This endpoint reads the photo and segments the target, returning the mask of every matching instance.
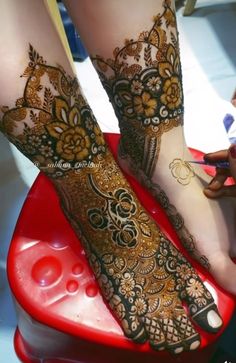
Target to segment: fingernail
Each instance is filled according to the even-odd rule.
[[[236,159],[236,145],[231,145],[230,149],[229,147],[229,152],[230,154],[233,159]]]
[[[222,319],[220,317],[215,310],[210,310],[207,314],[207,319],[208,323],[211,327],[216,329],[217,328],[221,327],[223,323]]]

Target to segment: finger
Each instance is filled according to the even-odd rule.
[[[232,175],[235,181],[236,179],[236,145],[231,145],[230,149],[229,147],[229,151],[228,155],[229,154],[228,158],[230,166],[230,170]]]
[[[228,176],[228,171],[224,172],[226,173],[218,172],[216,174],[208,185],[207,188],[214,191],[221,189],[224,185],[224,184],[227,179],[229,175]]]
[[[204,159],[207,161],[211,161],[212,162],[221,160],[223,161],[224,159],[224,161],[228,159],[228,150],[219,150],[221,151],[212,152],[214,153],[209,153],[204,155]]]
[[[205,188],[203,192],[204,192],[205,196],[212,199],[223,197],[236,197],[236,185],[231,185],[229,186],[225,186],[220,189],[216,190],[212,190],[208,188]]]

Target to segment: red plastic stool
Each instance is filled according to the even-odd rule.
[[[172,356],[166,352],[155,352],[146,344],[138,345],[125,338],[121,329],[104,302],[100,293],[92,272],[87,263],[83,249],[80,244],[70,225],[65,218],[60,208],[58,198],[52,184],[43,174],[39,174],[27,197],[18,220],[9,251],[8,262],[8,278],[15,300],[18,313],[18,328],[15,334],[15,350],[22,362],[67,363],[128,363],[132,360],[136,363],[157,363],[196,362],[208,363],[212,353],[219,334],[209,334],[199,330],[201,337],[201,348],[195,353],[184,353],[177,357]],[[140,200],[155,219],[170,239],[183,251],[178,239],[164,213],[154,200],[134,179],[128,177]],[[232,297],[217,287],[211,279],[195,262],[191,261],[198,271],[200,276],[206,283],[213,295],[223,318],[225,329],[233,313],[235,304]],[[117,147],[119,135],[108,135],[106,137],[114,153]],[[195,156],[200,157],[199,153],[195,152]]]

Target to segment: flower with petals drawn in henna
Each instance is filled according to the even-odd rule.
[[[63,132],[62,133],[56,147],[56,150],[59,155],[66,160],[70,160],[71,161],[75,160],[80,161],[84,160],[89,154],[89,149],[91,144],[89,136],[88,136],[83,128],[76,126],[78,127],[72,128],[71,128]]]
[[[134,304],[134,309],[138,316],[140,316],[144,315],[147,311],[148,307],[146,302],[143,298],[140,298],[136,299],[136,300]]]
[[[100,209],[94,208],[95,209],[91,209],[88,211],[88,215],[89,221],[93,227],[93,228],[98,229],[102,229],[106,228],[108,224],[108,220],[106,216],[102,213]]]
[[[116,190],[114,194],[114,198],[111,203],[110,206],[111,211],[115,214],[123,218],[126,218],[136,213],[136,206],[133,199],[132,195],[128,193],[126,189],[121,188],[117,190]]]
[[[130,273],[126,272],[122,278],[120,282],[119,292],[127,298],[133,297],[135,295],[134,292],[135,285],[135,281],[131,275]]]
[[[180,265],[179,264],[176,268],[177,275],[182,279],[184,280],[188,280],[192,275],[192,271],[190,267],[188,265],[184,264]]]
[[[41,145],[39,148],[39,150],[40,154],[44,156],[45,158],[52,157],[53,155],[53,150],[50,145]]]
[[[193,278],[192,278],[188,281],[187,285],[186,290],[189,296],[190,296],[194,298],[198,298],[202,296],[204,292],[204,288],[202,284],[198,281]]]
[[[153,76],[148,80],[147,85],[147,86],[151,91],[156,92],[154,91],[159,91],[161,86],[161,79],[162,78]]]
[[[135,94],[139,95],[141,94],[144,87],[142,83],[138,80],[133,80],[131,84],[131,92]]]
[[[190,163],[181,159],[177,158],[176,158],[169,164],[169,168],[171,171],[172,176],[177,180],[177,182],[183,185],[188,185],[191,181],[192,178],[195,177],[195,173],[193,168],[190,164]]]
[[[150,93],[149,93],[145,91],[139,96],[135,96],[133,100],[134,105],[134,109],[135,111],[138,115],[142,115],[146,117],[150,117],[154,115],[156,111],[157,106],[157,102],[156,99],[152,98],[151,97]]]
[[[137,236],[138,234],[137,229],[133,221],[127,221],[121,223],[120,229],[117,229],[112,232],[112,238],[115,243],[122,247],[129,247],[131,248],[136,246],[137,242]]]
[[[64,99],[60,97],[56,97],[53,106],[53,116],[56,120],[45,126],[49,133],[53,138],[57,139],[56,150],[60,157],[66,160],[71,161],[81,161],[89,156],[91,143],[90,139],[85,130],[81,125],[81,120],[79,111],[76,106],[70,107]]]
[[[170,109],[173,110],[181,106],[182,102],[183,95],[182,94],[182,88],[180,82],[178,78],[174,76],[172,76],[165,81],[163,88],[163,93],[161,96],[161,102],[165,105]]]

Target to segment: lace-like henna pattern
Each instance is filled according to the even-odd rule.
[[[205,329],[212,332],[217,331],[219,327],[213,326],[207,314],[218,314],[216,306],[212,297],[188,262],[159,230],[153,220],[146,214],[114,160],[105,143],[104,139],[91,111],[80,93],[77,81],[68,76],[61,67],[49,66],[30,45],[29,55],[30,63],[23,75],[26,79],[23,97],[17,100],[14,108],[3,107],[4,114],[1,123],[1,129],[10,140],[29,158],[33,161],[50,177],[58,192],[64,212],[81,241],[99,284],[104,298],[121,324],[127,336],[138,342],[143,342],[148,339],[154,349],[167,349],[175,353],[196,349],[199,344],[199,336],[185,312],[181,302],[186,302],[191,318]],[[88,161],[93,163],[94,168],[88,167]]]
[[[22,76],[27,78],[26,84],[23,97],[17,100],[14,108],[2,107],[4,114],[1,125],[1,129],[22,153],[26,154],[28,158],[41,168],[46,174],[53,178],[63,176],[66,170],[72,168],[79,169],[90,162],[98,160],[104,154],[106,150],[105,142],[100,129],[94,117],[90,108],[79,91],[79,86],[77,80],[65,74],[64,70],[60,66],[56,67],[47,65],[41,56],[30,45],[29,52],[29,64]]]
[[[137,40],[126,40],[124,48],[116,48],[113,53],[115,58],[104,60],[101,56],[92,57],[93,63],[97,69],[103,85],[107,92],[119,121],[121,133],[121,141],[123,152],[131,157],[138,168],[144,171],[146,175],[151,176],[155,167],[160,149],[161,135],[182,123],[183,103],[182,77],[179,55],[175,16],[170,6],[170,1],[165,1],[163,13],[155,17],[152,29],[141,33]]]
[[[178,38],[175,14],[171,6],[171,1],[167,0],[163,2],[163,13],[158,15],[154,19],[154,24],[150,31],[145,31],[140,34],[137,40],[126,40],[123,48],[114,48],[114,58],[105,60],[99,55],[92,57],[93,63],[98,72],[103,85],[113,106],[118,119],[121,133],[121,139],[119,149],[119,155],[128,161],[130,168],[135,175],[144,174],[140,179],[145,180],[145,185],[150,187],[152,193],[165,210],[185,247],[205,268],[209,269],[210,265],[208,260],[205,256],[201,256],[196,247],[194,239],[185,226],[183,218],[169,201],[164,191],[156,184],[152,183],[151,178],[157,162],[161,144],[161,136],[166,132],[183,124],[183,102],[182,75],[179,54]],[[181,173],[184,167],[185,177],[180,177],[180,170],[175,161],[171,166],[172,174],[181,185],[189,184],[191,178],[195,175],[187,165],[182,164]]]

